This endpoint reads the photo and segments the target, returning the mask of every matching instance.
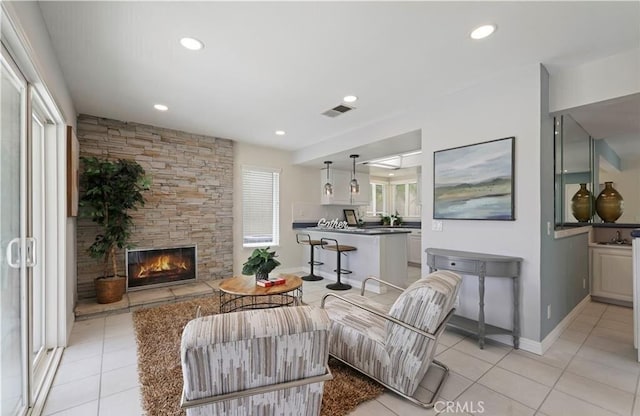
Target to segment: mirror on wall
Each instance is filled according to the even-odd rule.
[[[585,129],[580,126],[570,115],[562,115],[554,118],[555,156],[555,218],[556,228],[561,228],[567,226],[575,226],[591,222],[595,207],[595,200],[593,196],[593,152],[592,139]]]
[[[595,103],[569,110],[567,114],[588,132],[593,142],[593,170],[593,180],[596,198],[607,182],[611,182],[612,187],[623,197],[622,214],[614,223],[636,226],[640,225],[640,167],[640,92],[622,97]],[[593,218],[594,223],[604,222],[596,213]]]
[[[594,184],[596,184],[596,194],[603,190],[606,183],[610,182],[610,186],[618,192],[623,200],[621,214],[615,222],[619,224],[640,224],[640,174],[640,158],[636,152],[631,151],[627,152],[617,151],[613,148],[618,145],[617,136],[598,140],[594,140]],[[596,213],[594,217],[594,222],[604,222]],[[640,137],[637,136],[635,145],[640,147]]]

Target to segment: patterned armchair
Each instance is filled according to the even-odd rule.
[[[309,306],[301,306],[228,313],[202,317],[189,321],[182,334],[181,355],[184,384],[181,406],[186,409],[187,416],[222,415],[319,415],[325,380],[332,378],[327,366],[330,321],[322,309]]]
[[[450,271],[437,271],[421,279],[404,289],[372,277],[363,280],[361,295],[351,294],[341,296],[330,293],[323,298],[322,305],[332,321],[329,354],[379,382],[386,387],[416,404],[426,408],[432,408],[448,374],[448,368],[443,364],[433,359],[438,339],[453,311],[453,307],[461,281],[460,276]],[[365,286],[368,280],[375,280],[402,292],[390,309],[364,297]],[[426,403],[412,397],[431,364],[439,367],[443,370],[443,374],[430,402]]]

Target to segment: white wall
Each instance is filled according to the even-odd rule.
[[[524,258],[521,275],[522,334],[526,339],[539,340],[540,258],[540,103],[540,74],[538,66],[530,66],[503,76],[499,79],[451,95],[424,111],[428,116],[423,127],[423,246],[516,256]],[[432,232],[429,227],[433,213],[433,151],[501,138],[515,135],[515,221],[443,221],[443,232]],[[507,279],[494,279],[486,281],[486,321],[501,326],[510,327],[511,315],[511,282]],[[471,317],[477,316],[477,279],[465,278],[458,313]]]
[[[34,1],[16,2],[10,2],[4,1],[2,6],[12,23],[17,37],[3,40],[9,47],[13,56],[28,80],[34,84],[37,90],[46,91],[52,98],[65,123],[76,128],[76,111],[52,45],[51,40],[40,10],[39,3]],[[66,218],[63,225],[58,228],[60,241],[59,258],[63,259],[60,271],[63,276],[66,320],[64,334],[60,334],[60,338],[66,342],[72,327],[74,318],[73,311],[75,303],[76,268],[75,238],[76,218]],[[59,195],[66,196],[66,141],[61,141],[58,145],[57,155],[59,186]],[[61,203],[61,216],[66,216],[66,209],[65,204]]]
[[[234,192],[233,201],[234,231],[234,264],[233,271],[236,276],[241,275],[242,265],[254,249],[242,247],[242,166],[247,165],[277,168],[282,170],[280,178],[280,246],[276,247],[278,259],[282,264],[275,272],[281,269],[298,268],[302,267],[303,247],[296,243],[295,232],[292,228],[293,216],[293,205],[302,206],[308,203],[310,207],[319,207],[320,201],[319,169],[312,169],[292,165],[290,152],[236,142],[234,146]]]
[[[69,125],[76,126],[76,111],[68,88],[58,61],[44,20],[42,16],[38,1],[6,1],[2,3],[11,19],[15,24],[19,35],[26,41],[24,44],[30,57],[22,56],[18,59],[29,59],[37,72],[37,77],[42,80],[46,88],[54,99],[62,115]],[[35,74],[26,74],[28,78],[35,79]],[[21,65],[21,69],[25,71],[25,65]]]
[[[539,340],[540,330],[540,74],[539,65],[531,65],[498,75],[480,85],[460,91],[414,108],[405,113],[324,142],[320,146],[304,149],[295,153],[295,162],[300,163],[322,157],[324,149],[347,149],[351,146],[363,145],[363,141],[371,143],[412,130],[421,129],[423,158],[422,172],[423,236],[422,246],[517,256],[524,258],[521,281],[521,322],[522,336],[531,340]],[[433,180],[433,151],[495,139],[509,136],[516,136],[515,172],[515,190],[516,221],[444,221],[443,232],[431,232]],[[488,279],[486,286],[486,322],[511,327],[511,286],[507,279]],[[477,317],[477,278],[466,277],[462,294],[463,301],[458,312],[464,315]],[[422,265],[427,262],[423,252]]]
[[[640,92],[640,49],[636,49],[581,65],[552,72],[550,78],[550,97],[549,101],[550,112],[554,113],[598,102],[612,99]]]

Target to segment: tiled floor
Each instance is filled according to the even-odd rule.
[[[440,410],[451,400],[450,413],[464,414],[505,415],[615,415],[640,416],[639,389],[640,364],[635,361],[631,309],[591,302],[543,357],[491,343],[481,351],[473,340],[447,330],[440,339],[437,352],[438,358],[450,367],[452,371],[442,392]],[[136,365],[136,352],[131,313],[77,322],[74,326],[69,347],[65,351],[44,411],[45,415],[113,416],[142,415]],[[437,414],[434,410],[422,410],[392,393],[386,392],[379,398],[359,406],[351,416],[404,416]],[[304,283],[304,302],[317,305],[326,291],[326,281]],[[393,302],[394,294],[371,295],[380,302]],[[419,278],[419,269],[411,268],[411,278]],[[422,386],[429,386],[433,377],[427,376]]]

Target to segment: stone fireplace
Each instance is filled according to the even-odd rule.
[[[194,280],[184,282],[196,282],[232,276],[233,260],[233,142],[229,140],[168,129],[153,126],[80,114],[77,121],[77,134],[80,144],[80,155],[102,157],[112,160],[120,158],[136,160],[144,169],[152,184],[150,190],[144,193],[146,204],[139,209],[131,212],[133,224],[130,243],[138,248],[151,248],[197,246],[197,273]],[[103,265],[89,256],[87,250],[101,231],[89,218],[79,217],[77,221],[77,297],[79,301],[95,299],[94,279],[103,274]],[[125,249],[116,255],[118,269],[123,272],[127,270]],[[145,291],[131,291],[135,298],[143,296]],[[157,291],[167,294],[171,289],[163,288]]]
[[[197,275],[197,246],[192,246],[126,250],[127,291],[130,291],[162,286],[184,283],[195,280]]]

